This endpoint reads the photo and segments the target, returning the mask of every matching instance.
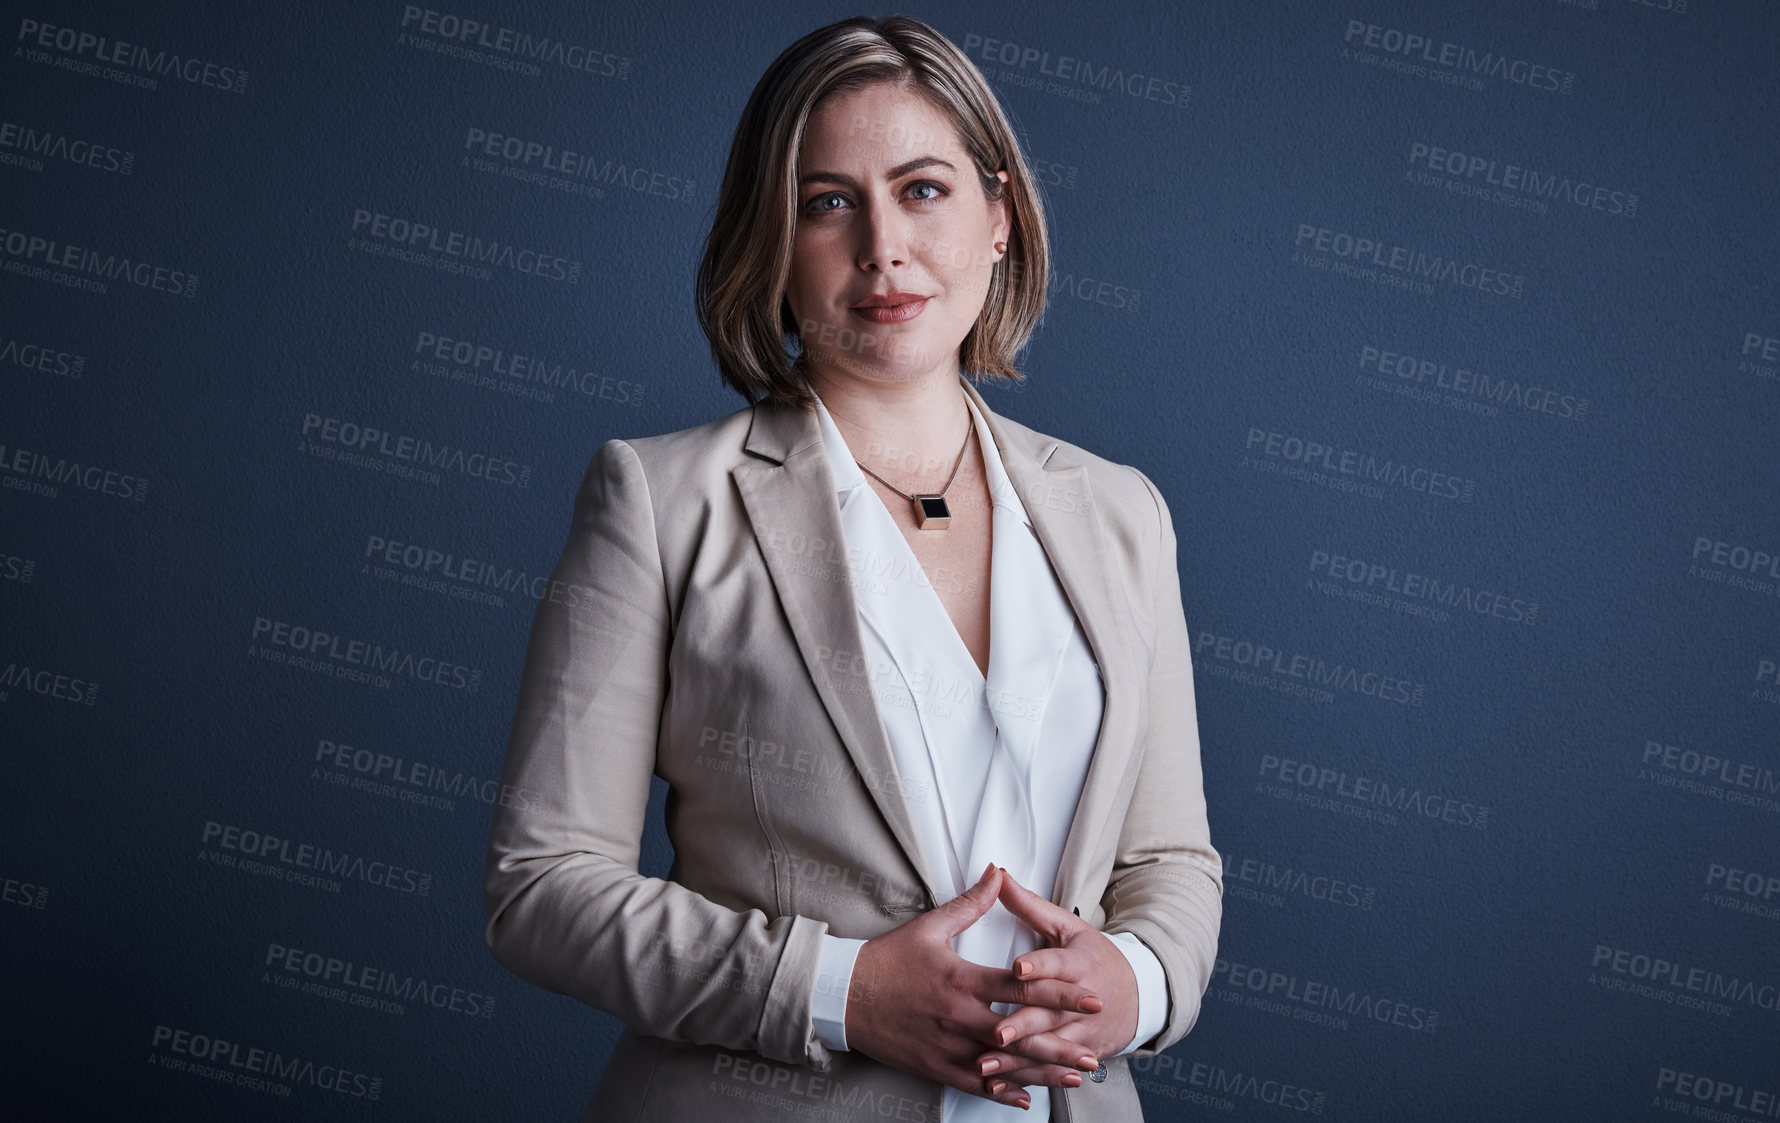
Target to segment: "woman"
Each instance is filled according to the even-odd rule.
[[[1042,314],[1048,250],[1042,210],[1011,127],[979,72],[951,43],[917,20],[848,19],[805,36],[773,63],[752,93],[735,136],[698,282],[699,312],[724,380],[753,404],[693,430],[602,444],[584,476],[556,579],[577,596],[540,605],[533,624],[503,778],[543,797],[495,811],[486,866],[487,944],[520,977],[617,1015],[628,1023],[588,1107],[587,1120],[1028,1118],[1142,1120],[1125,1056],[1152,1056],[1192,1028],[1214,960],[1223,884],[1203,805],[1192,678],[1168,508],[1146,476],[994,414],[963,373],[1018,380],[1012,361]],[[667,879],[640,877],[636,867],[652,772],[668,781],[667,826],[677,856]]]

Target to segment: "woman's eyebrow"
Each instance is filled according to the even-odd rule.
[[[914,171],[929,166],[940,166],[956,173],[956,167],[949,162],[934,156],[921,156],[894,167],[887,174],[886,179],[897,179]],[[856,182],[849,177],[838,173],[819,171],[803,175],[799,180],[800,186],[816,182],[831,182],[857,188]]]

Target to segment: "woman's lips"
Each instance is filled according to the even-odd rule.
[[[855,307],[851,309],[853,313],[870,322],[878,324],[887,324],[908,321],[921,313],[929,298],[918,298],[895,306]]]

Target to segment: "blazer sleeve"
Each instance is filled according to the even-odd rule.
[[[1148,687],[1149,723],[1132,800],[1121,830],[1118,850],[1102,904],[1106,917],[1103,932],[1130,932],[1151,949],[1162,965],[1169,997],[1167,1018],[1158,1036],[1128,1054],[1138,1058],[1152,1056],[1182,1039],[1196,1022],[1215,961],[1222,908],[1222,862],[1211,843],[1203,787],[1193,676],[1176,559],[1177,542],[1168,506],[1149,478],[1133,467],[1154,501],[1159,522],[1159,540],[1149,595],[1158,633]]]
[[[830,1055],[814,1034],[809,1007],[826,923],[802,916],[767,917],[761,910],[735,911],[669,880],[638,875],[637,865],[667,687],[672,620],[647,478],[633,448],[614,439],[596,450],[576,495],[571,530],[547,594],[534,614],[503,770],[504,789],[529,795],[494,808],[485,864],[486,943],[497,962],[523,979],[621,1018],[640,1034],[759,1053],[782,1062],[827,1068]]]

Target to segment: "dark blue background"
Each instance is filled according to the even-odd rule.
[[[1670,1115],[1665,1069],[1780,1092],[1780,916],[1715,904],[1712,865],[1780,875],[1774,783],[1780,687],[1757,669],[1780,654],[1776,596],[1697,577],[1699,538],[1780,553],[1774,472],[1780,379],[1744,339],[1780,336],[1776,289],[1780,10],[1767,3],[1283,3],[964,4],[906,9],[962,45],[991,37],[1191,85],[1185,109],[1102,90],[1098,105],[1011,83],[973,47],[1041,171],[1059,281],[1017,391],[984,386],[996,410],[1149,473],[1172,505],[1191,630],[1213,840],[1229,859],[1221,959],[1438,1013],[1434,1033],[1354,1018],[1341,1030],[1267,1012],[1223,973],[1189,1037],[1137,1071],[1149,1119],[1323,1117],[1354,1120],[1641,1119]],[[489,804],[461,797],[448,812],[327,786],[311,774],[322,739],[497,779],[534,600],[478,605],[375,580],[361,572],[373,534],[547,573],[587,459],[603,440],[684,429],[742,406],[718,381],[692,312],[692,278],[739,107],[779,49],[852,7],[786,3],[763,15],[719,4],[457,4],[443,11],[598,47],[630,61],[622,78],[546,66],[533,78],[400,45],[403,5],[185,5],[178,16],[120,3],[4,4],[6,29],[37,19],[247,70],[241,94],[168,79],[147,91],[30,60],[14,46],[0,62],[5,122],[133,151],[129,176],[58,161],[0,164],[0,227],[197,273],[191,299],[113,281],[103,294],[0,274],[0,341],[83,355],[79,379],[3,364],[0,443],[148,478],[140,504],[65,484],[54,497],[0,489],[0,667],[47,669],[99,686],[92,706],[0,684],[0,880],[2,1097],[31,1117],[578,1118],[620,1024],[506,975],[482,947],[481,871]],[[533,468],[525,489],[449,475],[433,488],[297,452],[309,412],[499,453]],[[554,252],[583,263],[576,286],[503,271],[481,281],[347,249],[359,207]],[[474,693],[399,678],[379,690],[250,658],[259,616],[450,658],[482,672]],[[495,997],[489,1019],[417,1005],[397,1017],[285,991],[261,979],[268,944],[304,947]],[[425,897],[349,882],[333,895],[199,862],[207,820],[412,866],[433,878]],[[410,367],[423,330],[547,357],[643,387],[635,405],[558,390],[549,404],[449,382]],[[615,185],[587,200],[464,168],[462,140],[472,126],[589,152],[692,183],[685,203]],[[284,1098],[157,1068],[157,1025],[221,1037],[380,1077],[378,1103],[300,1083]],[[1426,296],[1308,268],[1295,258],[1302,223],[1483,264],[1526,279],[1518,300],[1440,283]],[[1559,201],[1544,215],[1409,182],[1417,141],[1638,194],[1633,218]],[[1568,95],[1486,77],[1475,91],[1342,58],[1350,19],[1572,71]],[[1368,345],[1588,399],[1581,419],[1509,406],[1490,418],[1356,384]],[[1451,608],[1444,623],[1323,595],[1311,584],[1318,550],[1538,603],[1532,625]],[[1473,480],[1468,503],[1394,486],[1372,499],[1245,466],[1255,428]],[[1299,760],[1489,809],[1481,829],[1406,814],[1379,824],[1266,793],[1266,758]],[[1320,702],[1230,678],[1218,636],[1402,678],[1423,688],[1420,706],[1339,690]],[[1726,1017],[1601,986],[1600,946],[1755,982]],[[1639,774],[1652,741],[1766,768],[1765,808],[1664,787]],[[1239,862],[1342,879],[1374,895],[1357,909],[1231,876]],[[1142,294],[1134,309],[1093,300],[1097,281]],[[657,807],[644,872],[668,868]]]

